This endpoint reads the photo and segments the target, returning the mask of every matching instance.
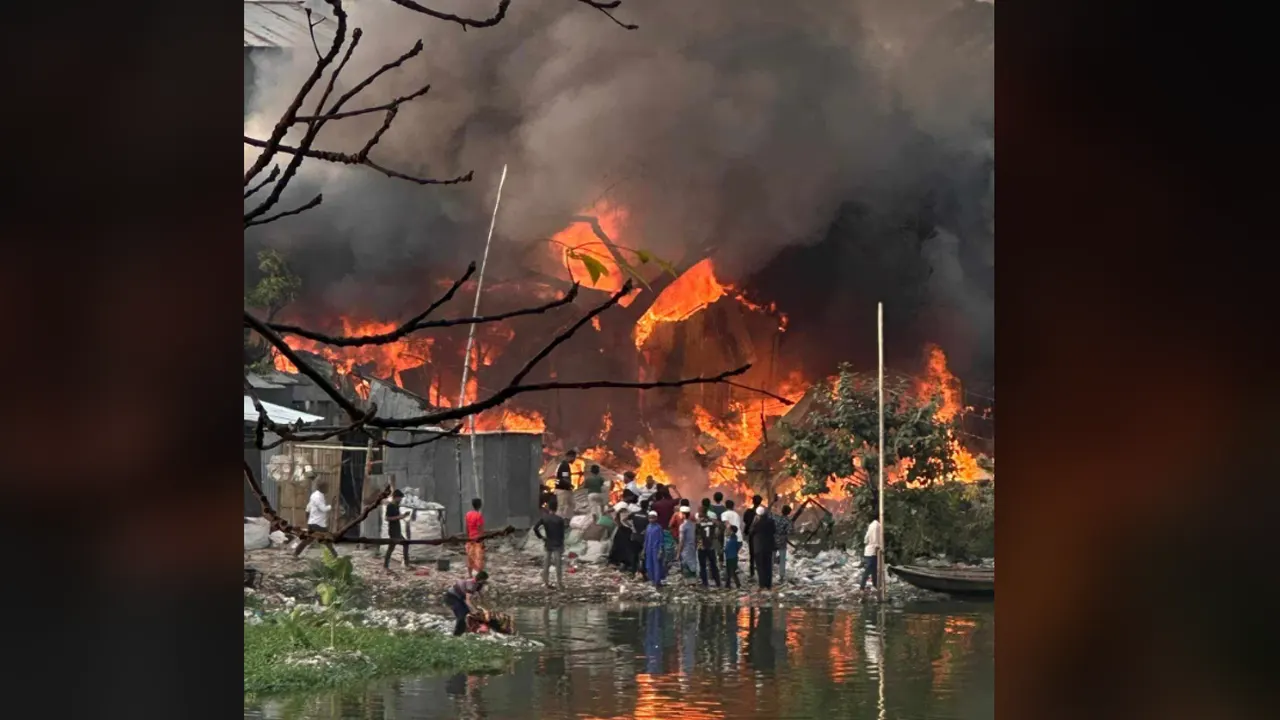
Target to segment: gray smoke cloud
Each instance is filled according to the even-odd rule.
[[[307,163],[293,195],[323,190],[326,202],[313,213],[261,230],[262,242],[306,249],[294,263],[336,303],[359,300],[393,306],[409,292],[369,281],[407,267],[455,268],[478,256],[500,167],[510,165],[491,262],[516,268],[527,243],[564,227],[566,219],[602,197],[629,210],[622,241],[679,262],[697,248],[714,247],[718,266],[730,277],[743,277],[767,265],[782,248],[820,241],[845,203],[924,183],[949,189],[955,207],[939,216],[937,233],[919,249],[919,262],[930,269],[927,291],[964,312],[980,336],[988,336],[991,313],[994,229],[991,221],[993,138],[994,6],[966,0],[628,0],[616,14],[641,29],[626,32],[582,4],[565,0],[514,3],[505,22],[494,28],[468,32],[384,2],[347,2],[353,25],[366,33],[344,76],[351,83],[423,39],[426,52],[367,91],[358,105],[379,103],[431,82],[431,93],[405,107],[374,154],[380,163],[442,178],[475,169],[476,182],[458,187],[424,188],[393,181],[366,170]],[[312,66],[315,54],[308,47],[288,60],[261,67],[247,133],[263,138]],[[356,151],[382,120],[369,117],[330,123],[317,146]],[[488,3],[439,0],[437,10],[487,15]]]

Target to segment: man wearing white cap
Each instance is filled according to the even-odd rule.
[[[661,588],[665,572],[665,566],[662,560],[663,529],[657,521],[658,512],[650,509],[647,514],[648,518],[644,539],[644,565],[648,578],[657,588]]]
[[[695,577],[698,571],[696,524],[691,517],[691,508],[687,505],[683,505],[679,508],[678,515],[683,517],[683,521],[678,526],[679,539],[678,540],[677,555],[680,559],[681,568],[686,577]]]

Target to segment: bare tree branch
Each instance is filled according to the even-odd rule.
[[[397,109],[393,107],[386,111],[384,122],[371,138],[365,144],[357,154],[357,157],[362,160],[367,160],[369,153],[385,133],[389,129],[397,114]]]
[[[244,192],[244,199],[247,199],[257,192],[263,187],[274,180],[279,174],[279,166],[272,166],[271,172],[269,174],[264,180]]]
[[[618,8],[621,4],[621,0],[613,0],[606,2],[602,2],[598,0],[577,0],[599,11],[620,27],[627,30],[634,30],[638,29],[638,25],[623,23],[611,14],[610,10]]]
[[[323,200],[323,194],[318,194],[306,203],[292,210],[282,211],[266,217],[254,220],[246,221],[245,227],[264,225],[282,218],[300,214],[321,204]]]
[[[274,156],[281,141],[292,125],[303,102],[323,74],[326,68],[332,63],[345,39],[347,16],[339,0],[326,0],[334,10],[337,26],[333,43],[327,53],[319,58],[313,71],[303,83],[294,99],[282,115],[265,144],[264,150],[245,174],[244,184],[248,185],[270,162]]]
[[[779,401],[787,405],[794,405],[796,402],[789,399],[766,390],[759,388],[731,381],[725,381],[728,385],[742,389],[758,393]]]
[[[276,144],[275,151],[338,164],[368,167],[390,177],[407,181],[422,185],[450,185],[469,182],[473,179],[473,172],[469,171],[464,175],[444,180],[412,176],[386,168],[367,158],[361,159],[358,155]],[[269,142],[244,135],[243,143],[254,147],[266,148]]]
[[[447,437],[453,437],[459,435],[465,426],[461,423],[453,428],[444,432],[437,433],[425,439],[401,443],[380,438],[376,442],[384,447],[401,448],[409,448],[421,446],[433,443]]]
[[[505,17],[510,4],[511,0],[500,0],[494,15],[486,19],[475,19],[462,17],[431,9],[411,0],[390,0],[397,5],[424,14],[437,19],[459,24],[465,31],[468,27],[481,28],[493,27],[502,21]]]
[[[637,382],[619,381],[556,382],[525,384],[520,382],[542,360],[600,313],[617,304],[619,300],[632,290],[629,280],[621,289],[555,337],[538,353],[525,364],[508,385],[487,398],[469,404],[412,417],[395,419],[374,417],[365,422],[369,426],[387,429],[434,425],[447,421],[461,419],[494,407],[519,394],[556,389],[587,389],[610,388],[645,389],[716,383],[743,374],[750,368],[750,364],[712,376],[688,378],[669,381]],[[363,413],[321,374],[300,358],[275,330],[246,311],[245,323],[273,346],[354,419]]]
[[[356,347],[385,344],[396,341],[412,333],[423,329],[486,324],[517,317],[544,313],[550,310],[569,304],[576,298],[579,286],[575,283],[566,295],[538,306],[509,311],[492,315],[434,320],[423,319],[432,312],[434,306],[391,331],[379,334],[356,336],[332,336],[298,326],[279,323],[267,323],[270,327],[278,332],[292,334],[336,347]]]

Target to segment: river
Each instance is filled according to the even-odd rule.
[[[898,720],[982,720],[994,717],[994,605],[932,603],[901,608],[866,606],[861,611],[695,606],[608,608],[601,606],[521,609],[515,613],[518,631],[548,644],[546,650],[520,657],[511,672],[493,676],[432,676],[382,681],[365,688],[310,697],[268,701],[245,710],[245,719],[379,720],[610,718],[840,718]]]

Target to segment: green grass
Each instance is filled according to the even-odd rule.
[[[337,628],[335,648],[339,651],[361,651],[370,661],[347,660],[326,667],[296,666],[282,661],[291,654],[307,652],[296,641],[288,627],[269,621],[258,625],[244,625],[244,690],[246,698],[351,686],[378,677],[424,672],[494,672],[503,669],[513,653],[509,648],[472,638],[455,638],[433,634],[392,634],[380,628]],[[312,648],[328,648],[329,632],[327,628],[307,628],[301,631],[305,640]]]

